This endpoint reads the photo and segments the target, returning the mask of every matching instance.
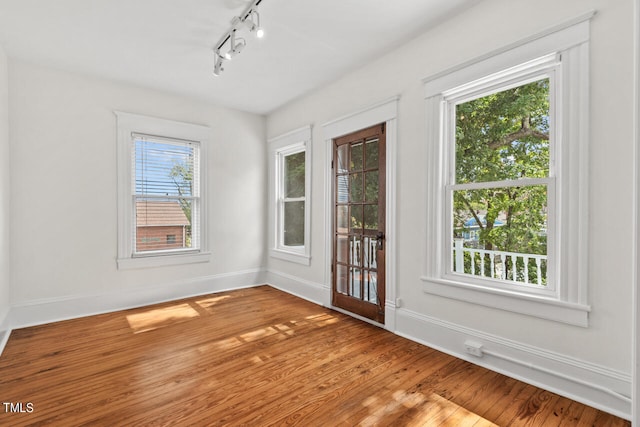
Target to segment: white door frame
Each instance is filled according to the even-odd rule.
[[[373,126],[380,123],[386,123],[386,231],[385,242],[386,246],[385,303],[385,329],[395,332],[396,292],[396,171],[397,135],[397,111],[399,96],[395,96],[348,115],[333,120],[322,125],[323,138],[325,142],[325,189],[324,193],[325,211],[325,272],[324,276],[325,298],[324,305],[332,308],[331,294],[332,278],[331,269],[333,253],[333,219],[334,183],[331,161],[333,157],[333,139],[345,135]]]

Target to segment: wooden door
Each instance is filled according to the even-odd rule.
[[[334,181],[334,224],[332,274],[332,305],[384,324],[385,284],[385,165],[386,160],[385,137],[385,124],[381,124],[338,138],[334,139],[333,160],[332,165]]]

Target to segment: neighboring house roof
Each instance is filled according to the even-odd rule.
[[[136,224],[138,227],[145,226],[186,226],[190,224],[189,221],[179,203],[171,201],[136,201]]]
[[[472,217],[464,223],[464,227],[471,228],[479,228],[475,218]],[[504,225],[504,223],[497,219],[494,222],[494,226],[500,226]],[[482,225],[486,225],[486,219],[484,216],[480,216],[480,218]]]

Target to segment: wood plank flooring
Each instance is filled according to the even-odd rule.
[[[13,331],[0,360],[0,398],[2,402],[23,403],[22,412],[7,413],[0,405],[0,426],[41,425],[66,426],[131,426],[162,425],[206,426],[222,425],[379,426],[630,426],[627,421],[447,355],[365,323],[266,286],[262,286]]]

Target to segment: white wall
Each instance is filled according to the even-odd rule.
[[[406,320],[397,323],[397,332],[441,347],[451,353],[460,354],[465,336],[474,334],[531,363],[539,363],[557,371],[575,368],[575,376],[594,374],[587,381],[629,396],[632,353],[632,247],[633,121],[632,1],[584,0],[542,0],[535,3],[523,0],[485,0],[469,10],[343,78],[270,114],[267,120],[267,136],[272,137],[307,124],[313,124],[313,201],[311,267],[305,267],[274,259],[268,259],[268,269],[300,278],[302,282],[328,285],[325,274],[324,199],[325,144],[321,124],[400,94],[398,118],[397,211],[397,260],[396,295],[406,304],[396,312]],[[592,9],[598,10],[592,21],[591,46],[591,152],[590,209],[590,238],[589,301],[592,307],[588,328],[577,327],[425,294],[420,280],[425,256],[419,236],[423,235],[426,212],[426,134],[422,79],[570,20]],[[486,358],[477,362],[552,388],[628,417],[630,405],[625,398],[613,397],[613,403],[584,391],[571,389],[571,381],[560,384],[549,378],[501,361],[490,361]],[[303,284],[297,292],[305,294]]]
[[[9,310],[10,302],[10,258],[9,235],[10,225],[9,221],[10,207],[10,190],[9,143],[8,100],[8,78],[7,57],[2,46],[0,44],[0,350],[3,346],[2,342],[5,337],[6,326],[5,321]]]
[[[10,147],[12,194],[11,212],[12,296],[14,324],[33,323],[47,316],[29,317],[42,305],[52,307],[49,316],[71,317],[82,313],[69,307],[88,304],[98,310],[150,302],[148,298],[165,299],[217,289],[214,283],[234,284],[234,273],[254,274],[263,266],[264,258],[265,222],[262,215],[266,201],[263,189],[266,173],[265,118],[171,95],[103,80],[41,67],[10,59],[9,68]],[[117,270],[116,118],[114,110],[205,125],[211,127],[213,136],[208,153],[209,240],[212,254],[210,263],[132,270]],[[244,285],[252,284],[253,278],[242,277]],[[101,299],[111,301],[111,306],[100,303]]]

